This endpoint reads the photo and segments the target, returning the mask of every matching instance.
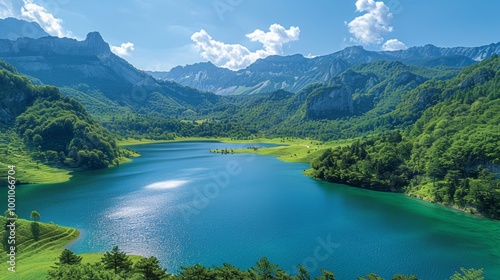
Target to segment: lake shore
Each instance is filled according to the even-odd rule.
[[[304,144],[304,141],[285,146],[266,148],[254,150],[255,149],[234,150],[234,153],[248,153],[274,156],[285,162],[297,162],[310,163],[315,158],[319,156],[327,149],[349,144],[352,140],[343,142],[340,141],[336,142],[330,142],[324,145],[318,146],[308,146]],[[414,193],[405,193],[400,194],[443,207],[468,214],[474,216],[487,219],[486,217],[477,212],[477,210],[469,208],[461,208],[455,205],[448,205],[435,202],[428,198]],[[313,177],[313,169],[303,170],[303,174],[310,177]],[[356,186],[349,186],[354,187],[359,188]]]
[[[130,139],[118,140],[117,145],[124,148],[129,146],[153,144],[166,143],[193,142],[207,142],[236,144],[275,144],[280,146],[274,147],[261,148],[257,145],[253,148],[247,149],[235,149],[232,153],[239,154],[255,154],[273,156],[282,161],[286,162],[309,163],[313,160],[321,155],[326,149],[344,146],[352,143],[356,139],[351,139],[331,141],[324,143],[316,140],[295,138],[291,137],[277,138],[259,138],[244,140],[219,137],[184,137],[171,140]],[[66,182],[72,179],[71,173],[78,170],[58,169],[50,166],[50,170],[56,170],[53,177],[49,174],[42,177],[43,181],[36,182],[27,184],[52,184]],[[467,208],[464,209],[456,206],[433,202],[431,199],[410,193],[402,193],[403,195],[451,209],[469,214],[478,217],[485,218],[482,215]],[[134,157],[140,157],[140,154],[131,151],[128,157],[120,157],[120,164],[132,162]],[[302,172],[306,176],[313,177],[311,168]]]

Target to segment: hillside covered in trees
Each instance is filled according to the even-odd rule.
[[[328,150],[312,163],[315,177],[329,181],[343,183],[364,188],[388,191],[398,191],[427,200],[480,213],[485,216],[500,219],[500,182],[498,176],[500,166],[500,57],[495,57],[464,69],[458,76],[448,81],[430,81],[407,93],[396,109],[385,117],[398,125],[401,129],[362,139],[346,147]],[[414,121],[412,125],[404,126]]]
[[[80,167],[90,169],[101,168],[118,163],[120,152],[116,145],[115,138],[98,122],[91,117],[83,106],[73,99],[62,96],[57,88],[49,86],[35,86],[25,77],[20,75],[12,66],[0,61],[0,129],[3,134],[14,133],[22,139],[22,146],[17,147],[17,150],[25,149],[29,150],[32,158],[47,164],[70,167]],[[3,154],[8,155],[13,152],[6,146],[2,146]]]

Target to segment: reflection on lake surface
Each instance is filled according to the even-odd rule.
[[[418,274],[421,279],[446,279],[461,268],[485,268],[487,279],[500,279],[500,223],[481,219],[397,194],[375,192],[317,181],[300,174],[309,164],[285,163],[271,157],[240,154],[226,155],[208,153],[209,149],[240,148],[246,145],[201,142],[189,142],[135,146],[143,155],[131,163],[110,169],[78,173],[70,182],[56,185],[31,185],[18,188],[19,215],[27,218],[32,210],[37,210],[45,221],[81,229],[81,237],[69,247],[78,253],[110,250],[113,245],[118,245],[128,253],[158,257],[169,272],[176,272],[181,265],[203,264],[207,266],[230,263],[243,269],[253,266],[263,255],[289,272],[294,272],[296,264],[304,264],[314,276],[323,268],[333,271],[338,279],[351,279],[373,272],[390,279],[395,273]]]

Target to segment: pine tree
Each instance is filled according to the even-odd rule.
[[[114,246],[111,252],[105,252],[105,253],[101,260],[104,265],[105,268],[113,270],[115,274],[117,274],[123,271],[127,272],[131,270],[132,265],[132,261],[129,258],[124,252],[120,251],[118,246]]]
[[[82,257],[77,255],[73,252],[71,250],[65,249],[64,249],[59,258],[59,263],[56,264],[65,265],[73,265],[80,264],[82,259]]]
[[[135,270],[141,274],[147,280],[158,280],[165,279],[167,276],[165,269],[161,269],[158,259],[153,256],[149,258],[143,258],[138,261],[135,265]]]

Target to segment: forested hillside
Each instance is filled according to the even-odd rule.
[[[2,134],[14,132],[23,139],[23,147],[17,147],[17,150],[28,149],[32,157],[42,163],[59,166],[88,168],[90,169],[101,168],[118,163],[117,158],[120,154],[113,136],[88,114],[84,107],[73,99],[61,96],[57,88],[49,86],[35,86],[25,77],[18,74],[14,68],[0,60],[0,122]],[[5,156],[15,152],[3,146]]]
[[[199,114],[217,120],[229,120],[254,129],[269,136],[280,136],[311,137],[325,141],[331,139],[350,138],[379,131],[387,131],[399,125],[392,122],[390,115],[405,98],[408,93],[427,81],[439,82],[453,77],[459,72],[459,68],[439,67],[431,68],[407,65],[400,62],[377,61],[371,63],[355,66],[341,73],[325,83],[321,84],[313,84],[296,93],[281,90],[269,93],[243,96],[231,96],[225,97],[211,109],[200,110]]]
[[[479,212],[487,217],[500,218],[500,181],[498,177],[500,169],[500,58],[495,56],[476,65],[466,68],[455,78],[445,82],[429,82],[408,93],[406,98],[391,115],[395,123],[403,124],[409,123],[415,118],[416,122],[402,132],[396,130],[388,133],[360,140],[349,146],[327,151],[312,164],[317,178],[348,184],[364,188],[391,191],[403,191],[411,195],[435,202]]]

